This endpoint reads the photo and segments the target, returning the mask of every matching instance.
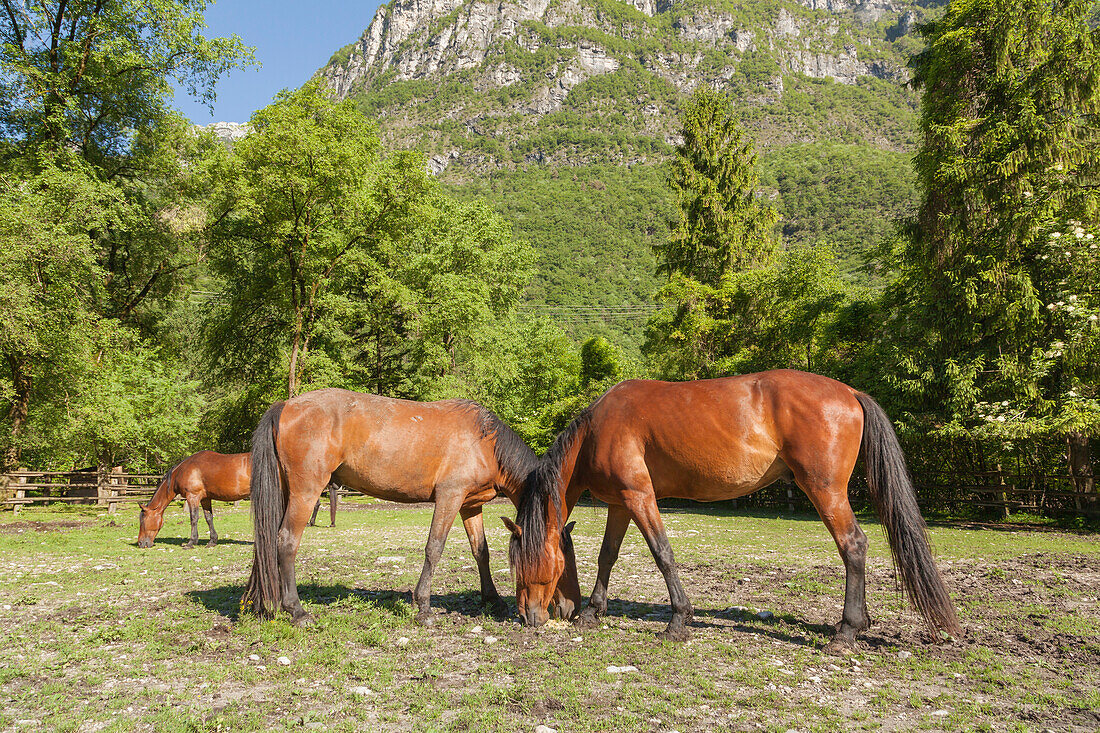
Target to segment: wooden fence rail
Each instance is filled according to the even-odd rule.
[[[1070,514],[1079,516],[1100,517],[1100,493],[1076,491],[1064,487],[1075,487],[1075,479],[1069,475],[1053,476],[1004,474],[953,476],[943,475],[916,477],[918,500],[922,507],[958,511],[973,507],[995,510],[1005,516],[1016,510],[1047,515]],[[11,507],[16,514],[21,507],[32,504],[67,503],[84,503],[105,506],[109,513],[115,513],[119,505],[149,500],[163,474],[81,471],[19,471],[0,475],[0,507]],[[811,508],[804,495],[792,484],[779,484],[769,489],[733,502],[734,506],[769,506],[793,511]],[[857,472],[850,487],[854,505],[865,505],[867,496],[862,477]],[[357,492],[340,490],[340,496],[353,495]]]
[[[141,474],[120,472],[74,471],[18,471],[0,475],[0,506],[9,507],[17,514],[22,506],[38,503],[92,503],[106,507],[109,513],[115,513],[120,504],[147,500],[155,490],[163,474]]]

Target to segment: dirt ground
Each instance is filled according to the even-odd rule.
[[[236,604],[252,558],[246,508],[218,513],[222,543],[216,548],[180,549],[188,528],[182,512],[167,525],[153,550],[135,548],[136,523],[107,517],[39,517],[0,524],[0,660],[0,730],[247,730],[297,728],[356,730],[554,730],[711,731],[882,729],[1090,731],[1100,729],[1100,543],[1095,536],[1011,528],[933,528],[941,568],[958,606],[966,634],[958,640],[935,640],[897,593],[886,545],[874,528],[868,576],[869,607],[874,623],[852,655],[837,657],[822,653],[842,604],[843,572],[830,539],[816,519],[681,512],[665,514],[683,581],[696,609],[692,640],[680,645],[655,638],[671,616],[663,581],[637,532],[631,529],[612,577],[609,610],[603,627],[582,633],[559,621],[537,631],[481,614],[476,574],[459,524],[432,585],[438,623],[429,629],[415,624],[407,600],[420,568],[430,508],[342,511],[336,527],[309,530],[297,562],[300,593],[319,624],[308,630],[237,616]],[[583,592],[590,591],[602,529],[602,511],[579,511],[575,538]],[[499,518],[511,508],[503,504],[487,516],[494,574],[501,592],[513,602]]]

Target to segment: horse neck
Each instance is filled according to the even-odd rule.
[[[588,430],[587,425],[582,425],[577,429],[560,454],[559,481],[550,489],[557,493],[562,511],[560,519],[557,512],[552,511],[554,504],[548,495],[547,512],[547,529],[551,536],[555,536],[564,524],[572,510],[579,496],[579,491],[571,491],[572,480],[580,451]]]
[[[153,511],[162,512],[170,503],[175,494],[174,487],[173,474],[175,469],[173,467],[168,473],[162,481],[148,503],[146,504],[146,508]]]

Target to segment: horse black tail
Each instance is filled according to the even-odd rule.
[[[868,395],[856,391],[855,396],[863,408],[864,422],[862,446],[871,499],[884,528],[901,582],[911,602],[934,630],[961,636],[961,628],[947,588],[936,566],[928,538],[926,525],[920,513],[904,457],[894,429],[884,410]]]
[[[278,531],[286,510],[286,501],[282,487],[281,475],[275,443],[279,420],[286,402],[280,402],[271,406],[262,418],[253,435],[251,456],[252,462],[250,485],[251,506],[254,528],[254,560],[251,575],[241,600],[241,611],[254,611],[259,616],[273,615],[281,604],[281,583],[278,564]]]

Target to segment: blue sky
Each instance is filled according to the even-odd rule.
[[[222,79],[216,87],[217,98],[213,114],[203,105],[178,90],[173,105],[195,123],[203,125],[218,121],[246,122],[254,111],[267,105],[279,90],[299,87],[340,48],[357,40],[373,18],[380,3],[376,0],[354,2],[346,0],[222,0],[206,9],[207,36],[226,36],[237,33],[247,45],[256,47],[255,54],[262,67],[233,72]]]

